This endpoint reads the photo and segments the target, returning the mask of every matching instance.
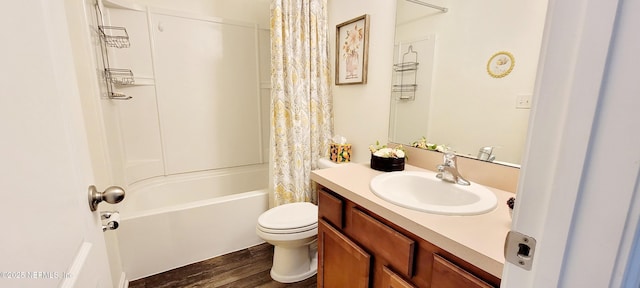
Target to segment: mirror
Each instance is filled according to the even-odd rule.
[[[458,154],[477,158],[482,147],[493,147],[494,162],[519,165],[525,144],[529,114],[542,38],[547,6],[547,1],[522,1],[500,0],[478,1],[452,0],[448,1],[432,0],[397,0],[393,84],[391,90],[390,141],[407,145],[424,137],[430,143],[448,146]],[[419,2],[446,7],[448,11],[444,12]]]

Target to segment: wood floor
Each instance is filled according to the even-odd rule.
[[[289,284],[283,284],[272,280],[269,274],[271,268],[273,256],[273,246],[266,243],[257,246],[182,267],[134,281],[129,283],[129,288],[168,288],[235,287],[239,288],[244,287],[250,288],[259,287],[274,287],[307,288],[316,287],[316,276],[300,282]]]

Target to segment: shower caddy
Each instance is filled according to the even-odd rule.
[[[415,100],[415,93],[417,89],[417,85],[418,53],[414,51],[412,45],[410,45],[406,53],[403,53],[402,62],[393,65],[394,71],[396,72],[399,79],[399,84],[394,84],[391,92],[398,93],[397,100]],[[413,73],[413,77],[409,76]]]
[[[117,26],[107,26],[103,25],[102,10],[101,12],[99,0],[96,3],[96,14],[100,44],[100,48],[103,60],[104,70],[104,74],[103,75],[107,92],[107,98],[115,100],[128,100],[134,97],[122,93],[116,92],[114,88],[117,86],[126,86],[135,84],[134,76],[131,69],[112,68],[110,65],[108,47],[117,48],[126,48],[130,47],[130,40],[126,28]]]

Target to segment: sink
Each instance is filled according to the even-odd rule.
[[[373,178],[370,183],[370,189],[377,196],[389,202],[406,208],[430,213],[446,215],[477,215],[492,211],[497,205],[497,199],[494,193],[484,186],[473,182],[468,186],[445,182],[436,178],[436,173],[428,171],[401,171],[399,172],[391,172],[379,175]]]

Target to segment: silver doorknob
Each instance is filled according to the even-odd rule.
[[[89,195],[88,199],[91,212],[92,211],[96,211],[97,207],[100,202],[104,201],[111,204],[115,204],[121,202],[125,196],[125,192],[123,188],[117,186],[113,186],[109,187],[103,192],[99,192],[93,184],[89,188]]]

